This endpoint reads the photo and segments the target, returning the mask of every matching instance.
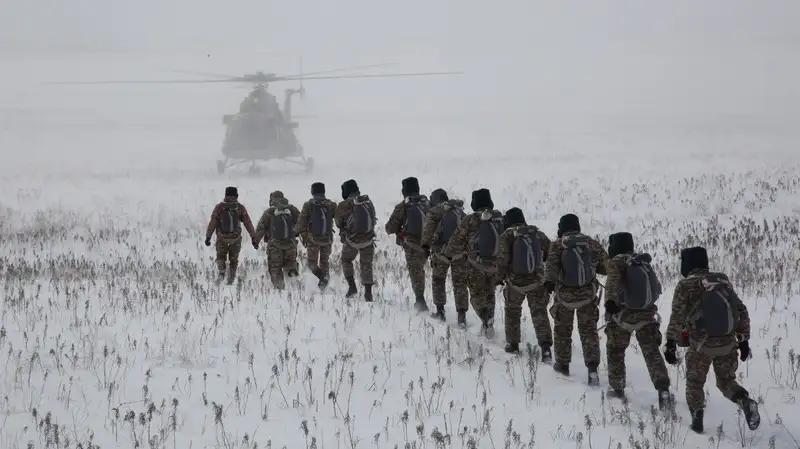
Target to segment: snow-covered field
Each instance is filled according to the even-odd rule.
[[[607,126],[550,128],[518,117],[500,125],[425,122],[433,117],[408,118],[403,128],[376,120],[367,124],[302,122],[301,137],[318,167],[311,175],[277,165],[256,177],[235,170],[218,176],[213,165],[223,133],[220,115],[234,111],[245,92],[227,87],[44,87],[35,84],[72,71],[72,79],[106,68],[101,78],[121,77],[137,64],[94,57],[16,57],[5,72],[0,107],[0,284],[0,447],[7,448],[428,448],[795,448],[799,446],[800,336],[800,155],[793,127],[738,123],[722,126]],[[280,189],[297,206],[307,199],[311,182],[326,182],[330,198],[340,199],[340,184],[352,176],[377,205],[382,226],[400,195],[400,179],[417,175],[425,192],[441,187],[468,201],[472,189],[487,187],[501,210],[516,206],[553,237],[561,214],[577,213],[586,232],[605,240],[611,232],[632,231],[640,249],[652,252],[667,289],[660,302],[665,321],[679,270],[678,255],[682,247],[704,244],[713,256],[712,266],[731,275],[753,318],[753,359],[740,365],[739,378],[761,405],[762,427],[753,433],[709,378],[705,436],[689,432],[683,366],[669,368],[677,406],[669,418],[654,412],[656,397],[635,342],[628,352],[629,405],[604,398],[604,388],[589,388],[576,337],[571,381],[560,379],[527,351],[518,357],[503,353],[503,331],[491,342],[431,321],[410,311],[411,295],[398,246],[382,232],[378,242],[376,303],[345,299],[337,248],[332,261],[334,294],[319,295],[310,272],[283,295],[273,291],[266,276],[265,252],[245,245],[237,284],[219,287],[213,283],[213,249],[202,244],[209,213],[227,185],[237,185],[242,203],[257,217],[267,205],[269,192]],[[330,99],[330,110],[360,86],[315,85],[311,103],[335,88],[350,89]],[[523,316],[523,342],[536,347],[530,317]],[[503,330],[502,295],[498,288],[498,330]],[[520,136],[493,146],[509,128]],[[180,54],[160,63],[179,65]],[[448,322],[456,320],[450,297]],[[371,93],[380,96],[382,87],[370,84]]]

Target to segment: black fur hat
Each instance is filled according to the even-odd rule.
[[[401,191],[404,196],[418,195],[420,191],[419,183],[417,177],[409,177],[402,180],[402,187]]]
[[[504,216],[504,220],[506,228],[513,226],[522,225],[526,224],[525,220],[524,215],[521,209],[515,207],[507,210]]]
[[[581,230],[579,219],[576,215],[572,214],[566,214],[559,219],[557,235],[559,238],[562,237],[563,233],[570,232],[580,232]]]
[[[694,247],[686,248],[681,251],[681,273],[683,277],[687,277],[691,271],[698,269],[709,269],[708,258],[706,248],[697,246],[699,247]]]
[[[491,198],[490,190],[482,188],[472,192],[471,208],[475,211],[488,208],[491,209],[495,206]]]
[[[619,232],[609,235],[609,246],[608,251],[609,257],[613,258],[617,255],[621,254],[634,253],[634,241],[631,233],[625,232]]]
[[[311,194],[314,195],[318,195],[325,194],[325,187],[324,183],[320,182],[316,182],[311,185]]]
[[[359,186],[353,178],[344,182],[341,187],[342,192],[342,196],[345,200],[352,194],[359,191]]]
[[[449,199],[447,192],[443,189],[440,188],[433,191],[430,196],[430,204],[432,207],[444,202],[448,201]]]
[[[238,197],[238,190],[235,186],[230,186],[225,188],[225,196],[228,197]]]

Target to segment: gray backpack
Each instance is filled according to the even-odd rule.
[[[325,200],[319,200],[315,199],[311,201],[310,207],[309,230],[309,234],[313,237],[314,241],[319,243],[330,242],[331,238],[332,224],[333,219],[331,210],[328,204]]]
[[[658,299],[662,293],[662,286],[657,276],[650,263],[651,257],[647,254],[642,254],[629,257],[626,261],[626,266],[620,294],[620,302],[625,305],[628,309],[635,310],[650,310]]]
[[[463,203],[459,201],[457,204],[450,204],[449,202],[444,206],[445,211],[437,227],[435,243],[438,246],[446,245],[466,215],[462,205]]]
[[[726,275],[719,273],[711,273],[699,276],[703,290],[700,301],[694,313],[690,318],[690,324],[693,329],[701,330],[707,337],[723,337],[733,335],[738,327],[741,318],[737,307],[742,302],[733,289]]]
[[[275,208],[271,222],[271,239],[280,240],[289,240],[294,238],[294,220],[292,216],[292,211],[288,208],[279,209]]]
[[[538,228],[534,226],[520,226],[513,231],[514,239],[512,244],[511,259],[511,272],[516,275],[527,275],[534,274],[537,268],[541,266],[543,262],[543,254],[542,243],[538,232]]]
[[[241,226],[240,222],[239,209],[238,205],[232,206],[225,205],[222,210],[220,218],[221,222],[221,234],[231,234],[240,232]]]
[[[562,241],[564,248],[561,255],[561,266],[560,281],[564,286],[572,288],[579,288],[590,284],[595,277],[595,268],[593,258],[592,250],[589,244],[589,238],[581,234],[577,234],[564,237]]]
[[[408,236],[421,237],[424,227],[425,221],[425,217],[429,209],[429,203],[427,197],[423,195],[419,195],[409,198],[407,207],[406,218],[403,228],[403,234]]]
[[[355,234],[364,234],[372,232],[377,221],[373,204],[366,194],[353,199],[353,209],[351,215],[348,217],[347,224],[348,231]]]
[[[505,225],[502,213],[496,210],[486,211],[481,213],[479,227],[472,240],[471,248],[475,258],[478,263],[491,264],[495,261],[499,251],[499,237],[503,233]]]

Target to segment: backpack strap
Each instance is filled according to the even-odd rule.
[[[518,286],[507,280],[505,283],[505,287],[509,288],[520,293],[527,293],[536,289],[542,287],[542,285],[538,283],[534,283],[523,286]]]
[[[557,284],[553,294],[554,302],[555,304],[559,304],[569,309],[575,310],[595,302],[599,302],[602,298],[604,291],[604,286],[595,278],[590,283],[593,289],[593,293],[591,298],[582,301],[568,302],[563,301],[560,294],[561,284]]]
[[[374,244],[374,238],[368,240],[364,242],[360,243],[353,242],[346,234],[343,234],[345,243],[350,246],[356,249],[363,249],[368,247]]]

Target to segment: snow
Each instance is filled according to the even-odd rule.
[[[62,37],[64,48],[80,48],[93,33],[89,25],[74,43],[59,32],[13,50],[27,34],[0,46],[0,448],[800,448],[800,162],[791,35],[779,33],[796,22],[776,14],[735,6],[740,15],[725,26],[711,26],[685,7],[650,14],[688,20],[680,40],[668,22],[642,22],[644,8],[612,20],[605,8],[587,8],[581,16],[553,7],[532,19],[521,1],[494,37],[470,33],[459,47],[456,37],[475,28],[455,21],[437,32],[436,18],[450,13],[434,8],[418,26],[428,45],[412,41],[413,28],[389,17],[363,25],[363,33],[387,26],[405,37],[362,44],[356,29],[305,53],[307,70],[385,61],[395,56],[412,63],[401,70],[468,70],[461,78],[306,83],[307,100],[297,102],[296,114],[319,115],[302,122],[298,133],[316,167],[314,173],[270,163],[258,177],[235,168],[221,175],[214,168],[224,130],[220,116],[235,111],[247,91],[228,86],[42,86],[43,81],[171,78],[168,69],[234,73],[295,72],[297,52],[248,47],[244,36],[235,50],[202,33],[203,19],[171,47],[152,49],[172,36],[169,26],[150,36],[147,49],[98,52],[42,51]],[[376,302],[344,299],[338,242],[331,263],[333,293],[319,294],[314,277],[307,270],[287,292],[276,293],[267,278],[265,250],[244,245],[238,283],[219,287],[213,283],[213,250],[201,241],[212,208],[226,187],[235,184],[252,217],[259,217],[275,189],[298,206],[308,198],[312,181],[326,182],[329,198],[340,199],[339,185],[349,177],[356,180],[376,205],[382,227],[395,203],[400,201],[400,179],[415,175],[426,193],[440,187],[468,202],[472,189],[489,188],[498,210],[518,206],[529,220],[554,237],[559,216],[569,212],[579,215],[584,231],[605,241],[611,232],[632,231],[638,246],[652,254],[666,289],[659,306],[666,322],[683,246],[707,245],[714,267],[729,274],[752,314],[752,359],[741,364],[737,376],[758,401],[763,423],[754,433],[708,377],[705,436],[688,431],[684,365],[669,368],[676,408],[669,416],[654,412],[656,396],[634,339],[627,356],[629,404],[603,397],[608,380],[604,346],[600,388],[588,387],[577,332],[574,339],[571,379],[559,378],[526,347],[521,357],[504,353],[502,288],[497,290],[497,335],[491,342],[479,336],[473,311],[466,317],[474,326],[461,332],[448,290],[447,326],[411,310],[412,299],[400,249],[380,230],[375,266]],[[593,49],[569,33],[531,43],[539,60],[512,74],[510,53],[492,52],[501,40],[510,49],[533,35],[543,37],[573,19],[584,25],[603,19],[595,31]],[[132,20],[95,25],[95,31],[114,34],[114,23],[126,25],[131,46],[143,31]],[[523,344],[537,347],[528,311],[523,313]],[[214,52],[180,41],[202,35]],[[313,23],[321,26],[322,14],[345,14],[356,6],[319,12]],[[626,40],[623,24],[643,40]],[[776,28],[774,35],[758,33],[768,23]],[[748,58],[741,71],[722,72]],[[520,26],[534,20],[530,36]],[[478,15],[477,3],[463,7]]]

